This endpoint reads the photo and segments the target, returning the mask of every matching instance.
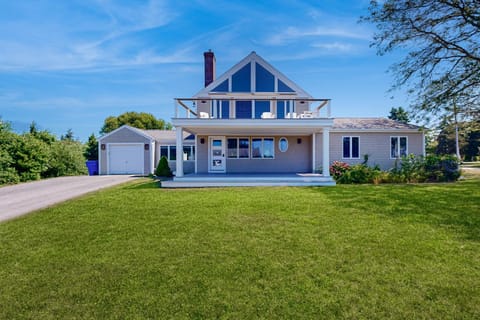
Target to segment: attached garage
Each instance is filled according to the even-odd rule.
[[[126,144],[120,143],[118,144],[109,144],[108,155],[108,170],[107,170],[109,174],[144,174],[144,144]]]
[[[169,161],[170,168],[175,172],[176,142],[176,133],[172,130],[144,130],[125,125],[99,138],[99,174],[104,175],[117,174],[146,175],[153,174],[156,167],[162,155],[166,156]],[[184,133],[184,173],[194,172],[195,168],[195,151],[196,149],[194,137],[187,133]]]
[[[147,175],[154,172],[155,143],[155,139],[149,135],[143,130],[127,126],[123,126],[99,138],[99,172],[101,175],[110,174],[130,174]]]

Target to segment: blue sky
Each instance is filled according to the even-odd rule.
[[[278,1],[214,1],[200,0],[182,1],[145,0],[125,1],[101,0],[34,0],[16,1],[0,0],[0,115],[2,119],[13,122],[16,128],[26,128],[31,121],[59,136],[70,129],[84,142],[92,132],[97,135],[106,117],[129,111],[148,112],[169,121],[173,114],[173,97],[190,97],[200,90],[203,84],[203,52],[211,48],[216,55],[218,76],[251,52],[255,51],[274,66],[316,98],[331,98],[333,117],[364,117],[387,116],[391,107],[407,106],[406,96],[400,92],[388,93],[393,78],[387,72],[388,66],[400,58],[393,55],[379,57],[369,43],[374,30],[372,26],[357,23],[359,16],[366,13],[368,0]]]

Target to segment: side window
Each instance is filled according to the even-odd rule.
[[[360,154],[359,147],[360,149],[359,142],[359,137],[343,137],[342,143],[343,145],[343,158],[348,159],[358,159]]]

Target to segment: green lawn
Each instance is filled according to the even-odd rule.
[[[147,179],[100,192],[0,225],[0,319],[62,319],[66,318],[161,319],[211,318],[252,319],[323,319],[339,318],[362,319],[480,319],[480,179],[468,180],[453,184],[403,185],[343,185],[327,188],[228,188],[181,190],[158,189],[155,183]]]

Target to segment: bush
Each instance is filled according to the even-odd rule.
[[[350,167],[347,163],[339,161],[334,161],[330,167],[330,174],[336,181],[348,171]]]
[[[407,183],[430,182],[445,182],[456,181],[460,177],[459,162],[457,158],[453,156],[439,156],[431,155],[426,157],[416,156],[411,154],[396,161],[394,168],[387,172],[381,171],[378,166],[370,167],[366,165],[367,159],[361,164],[351,166],[345,162],[335,161],[330,168],[330,173],[337,183],[342,184],[359,184],[372,183],[376,184],[383,183]]]
[[[377,184],[380,183],[381,170],[378,166],[373,167],[369,167],[364,164],[358,164],[349,167],[343,174],[336,179],[336,182],[343,184],[358,184],[373,183]]]
[[[172,177],[173,175],[171,170],[168,164],[167,158],[164,156],[162,156],[159,162],[155,171],[155,175],[159,177]]]
[[[430,155],[425,157],[417,156],[411,154],[405,157],[395,163],[395,167],[389,172],[388,178],[388,182],[397,183],[435,182],[445,182],[456,181],[460,176],[459,162],[457,158],[449,155],[443,156]]]

